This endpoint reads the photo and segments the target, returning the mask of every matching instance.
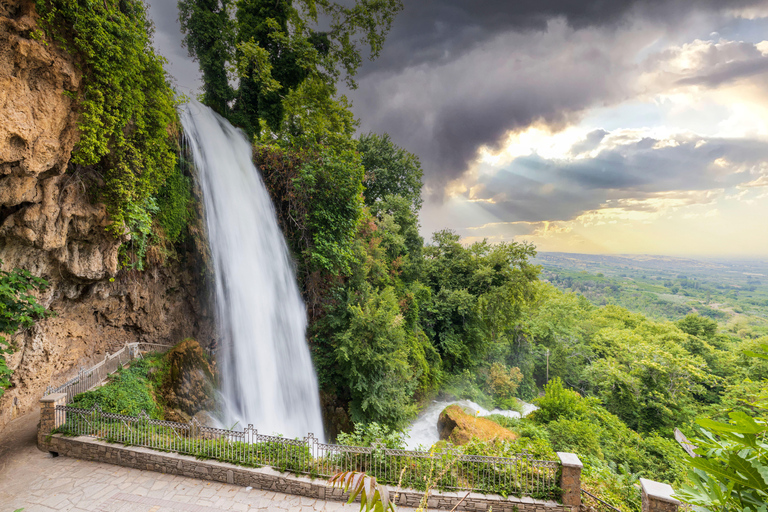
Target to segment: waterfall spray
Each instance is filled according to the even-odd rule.
[[[322,439],[323,431],[317,382],[305,336],[307,323],[306,312],[296,281],[289,252],[277,223],[275,211],[258,171],[252,162],[252,149],[244,134],[208,108],[194,100],[181,106],[181,120],[202,189],[208,235],[215,270],[217,323],[220,339],[218,356],[223,422],[228,428],[237,423],[237,429],[251,424],[264,434],[280,433],[288,437],[302,437],[311,432]]]

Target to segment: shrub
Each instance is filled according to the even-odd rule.
[[[12,372],[7,366],[4,354],[13,352],[15,347],[3,335],[12,335],[20,328],[29,328],[37,320],[53,314],[38,303],[32,292],[44,290],[48,285],[46,280],[33,276],[26,270],[15,269],[9,272],[0,270],[0,397],[10,384],[9,378]]]
[[[519,369],[515,367],[510,368],[500,363],[493,363],[490,369],[486,382],[494,398],[496,403],[499,407],[506,408],[503,404],[507,404],[510,402],[515,403],[514,398],[518,387],[523,378],[523,376]]]
[[[340,433],[337,438],[337,443],[341,445],[352,446],[361,446],[365,447],[370,446],[377,440],[381,440],[386,447],[392,449],[403,449],[405,446],[405,434],[403,430],[390,428],[375,422],[369,423],[359,423],[355,424],[354,432],[350,433]]]
[[[603,458],[603,453],[600,444],[600,432],[593,424],[580,420],[563,418],[549,423],[546,426],[552,446],[556,451],[573,452],[580,454],[593,456],[599,458]]]
[[[587,412],[587,409],[581,395],[574,391],[564,388],[561,379],[558,377],[551,380],[545,387],[545,395],[535,400],[536,405],[540,408],[531,414],[536,421],[542,423],[547,423],[551,421],[555,421],[562,417],[565,418],[572,418],[577,417]]]

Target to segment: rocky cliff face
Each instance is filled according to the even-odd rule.
[[[47,385],[58,384],[75,374],[80,366],[89,366],[128,342],[175,343],[190,336],[205,342],[213,336],[212,314],[204,299],[196,250],[191,248],[179,260],[141,272],[120,271],[118,261],[119,241],[104,231],[109,221],[103,204],[92,204],[78,175],[67,171],[71,153],[78,139],[76,106],[68,93],[80,90],[81,76],[71,55],[41,40],[32,1],[26,0],[4,0],[0,5],[0,257],[3,269],[23,268],[50,281],[51,286],[39,299],[57,315],[38,323],[35,327],[14,337],[18,350],[7,359],[14,372],[13,385],[0,400],[0,429],[15,416],[33,409]]]

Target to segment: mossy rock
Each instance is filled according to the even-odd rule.
[[[187,421],[200,411],[212,411],[215,407],[215,389],[213,372],[198,342],[192,339],[185,339],[172,348],[165,356],[167,364],[167,372],[162,382],[161,393],[166,406],[165,416],[167,420],[176,421]]]
[[[500,426],[492,421],[482,417],[477,417],[466,412],[459,405],[450,405],[440,413],[437,425],[440,439],[449,441],[455,445],[463,445],[473,439],[485,441],[504,440],[515,440],[518,436],[511,431]]]

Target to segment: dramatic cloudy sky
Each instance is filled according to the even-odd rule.
[[[423,235],[450,226],[469,241],[486,238],[492,241],[530,240],[542,251],[768,256],[768,0],[405,0],[405,8],[395,23],[381,58],[362,67],[357,90],[348,92],[363,131],[388,132],[397,143],[420,156],[425,172],[425,204],[421,218]],[[200,85],[196,66],[181,47],[174,0],[150,0],[152,16],[157,26],[155,44],[170,61],[170,70],[181,89],[192,93]]]

